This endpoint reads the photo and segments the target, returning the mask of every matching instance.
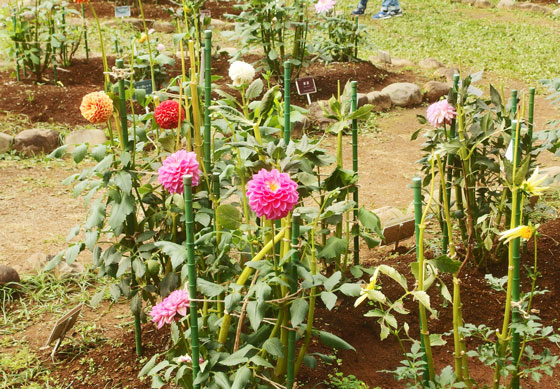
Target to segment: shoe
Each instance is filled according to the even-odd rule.
[[[381,20],[391,18],[392,16],[389,12],[381,11],[376,14],[372,16],[372,19],[377,20]]]
[[[394,11],[390,11],[389,13],[391,18],[392,17],[398,17],[403,15],[403,13],[401,9]]]
[[[365,7],[361,5],[358,5],[356,9],[351,12],[351,14],[356,16],[363,15],[365,12]]]

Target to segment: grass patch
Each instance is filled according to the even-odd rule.
[[[405,0],[401,2],[404,13],[403,17],[379,21],[373,21],[370,16],[378,11],[379,4],[371,1],[366,14],[360,18],[360,22],[365,24],[371,29],[366,39],[375,49],[362,50],[361,57],[366,58],[370,55],[375,54],[377,49],[387,50],[395,57],[404,58],[416,61],[430,57],[437,58],[447,65],[456,65],[465,70],[498,72],[501,76],[521,79],[528,82],[551,77],[557,73],[557,65],[560,60],[557,41],[559,36],[558,27],[553,16],[532,12],[498,9],[476,9],[463,4],[437,0]],[[344,0],[344,13],[356,6],[357,1]]]

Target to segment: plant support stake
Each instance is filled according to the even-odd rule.
[[[292,228],[291,245],[293,250],[294,250],[291,256],[291,261],[289,265],[289,269],[290,276],[289,280],[290,288],[290,294],[293,294],[297,292],[297,264],[299,253],[298,247],[299,239],[299,230],[301,219],[300,214],[293,214],[292,221]],[[288,342],[287,369],[286,388],[288,389],[293,389],[295,378],[295,339],[296,335],[295,330],[292,325],[292,327],[288,333]]]
[[[194,250],[194,220],[192,204],[192,175],[183,176],[185,212],[187,268],[189,294],[192,300],[196,297],[197,290],[197,279]],[[190,300],[190,331],[191,339],[192,369],[193,383],[195,382],[200,369],[199,364],[199,350],[198,327],[197,301]],[[200,384],[194,384],[192,388],[199,389]]]
[[[359,265],[359,237],[358,214],[359,205],[358,204],[358,187],[356,186],[353,190],[353,199],[354,203],[353,218],[353,228],[355,233],[353,245],[353,259],[354,265]],[[352,131],[352,151],[353,171],[356,176],[358,173],[358,128],[357,119],[352,119],[351,125]],[[352,81],[351,84],[352,91],[351,100],[351,112],[355,112],[357,108],[357,81]]]
[[[422,219],[422,196],[421,191],[422,185],[422,181],[420,177],[414,177],[412,181],[412,186],[414,195],[413,202],[414,206],[415,224],[416,253],[416,257],[419,258],[420,252],[420,247],[419,242],[420,232],[419,225]],[[426,385],[429,381],[429,373],[426,356],[425,349],[424,341],[422,336],[420,336],[421,345],[421,349],[423,353],[423,361],[425,362],[423,366],[423,380]],[[420,322],[420,331],[422,331],[422,325]]]
[[[211,125],[209,108],[211,103],[211,67],[212,33],[209,29],[204,32],[205,43],[204,46],[204,63],[205,67],[204,74],[204,90],[205,94],[204,107],[204,118],[203,161],[206,174],[210,174],[211,164]]]
[[[83,21],[84,35],[84,42],[86,58],[86,62],[89,62],[89,52],[87,31],[87,25],[85,17],[85,7],[83,3],[81,5],[81,13]]]
[[[127,124],[126,101],[124,79],[120,77],[118,81],[119,101],[119,111],[121,123],[122,144],[122,148],[124,151],[128,151],[128,131]],[[124,68],[124,62],[121,58],[116,61],[116,66],[119,70]]]
[[[290,141],[291,124],[290,123],[290,105],[291,107],[290,98],[290,91],[291,69],[291,63],[287,60],[284,64],[284,134],[284,142],[287,147]]]

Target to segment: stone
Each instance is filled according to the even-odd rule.
[[[405,82],[400,83],[395,83],[388,86],[381,91],[388,94],[393,104],[397,106],[406,107],[417,105],[422,102],[422,94],[420,89],[416,84]]]
[[[440,61],[434,58],[429,58],[422,60],[418,63],[421,68],[428,69],[436,69],[444,66]]]
[[[553,15],[558,16],[560,16],[560,8],[557,9],[553,11]]]
[[[367,94],[368,102],[369,104],[373,105],[373,111],[378,112],[387,110],[391,108],[392,104],[391,97],[386,93],[379,91],[373,91]]]
[[[480,8],[493,8],[493,4],[488,0],[475,0],[474,5],[475,7]]]
[[[391,64],[392,63],[390,53],[388,52],[383,50],[379,50],[378,53],[378,58],[379,62],[387,64]]]
[[[393,66],[400,67],[415,67],[416,65],[415,63],[409,60],[403,59],[393,58],[391,59],[391,63]]]
[[[498,4],[497,3],[497,8],[506,9],[514,9],[516,6],[516,2],[513,0],[500,0]]]
[[[5,285],[11,283],[20,283],[20,278],[18,273],[16,270],[9,266],[4,265],[0,265],[0,285]]]
[[[516,4],[516,8],[520,9],[527,10],[534,12],[546,13],[550,13],[551,11],[549,8],[536,4],[524,2],[522,3],[518,3]]]
[[[64,143],[67,145],[78,145],[86,143],[90,146],[107,143],[107,138],[104,131],[99,129],[83,129],[74,131],[67,136],[66,137]],[[69,147],[66,151],[72,151],[73,147]]]
[[[117,27],[124,23],[132,25],[135,28],[139,30],[143,30],[144,28],[142,19],[138,18],[113,18],[103,22],[103,25],[111,27]],[[146,19],[146,24],[148,28],[152,26],[154,24],[154,20],[152,20]]]
[[[393,221],[402,219],[404,217],[404,213],[402,211],[395,207],[388,206],[384,206],[373,210],[372,212],[376,214],[380,220],[382,227],[393,224]]]
[[[369,104],[369,100],[367,96],[367,94],[361,93],[357,93],[357,107],[359,108],[364,105]]]
[[[42,272],[47,265],[54,257],[53,255],[49,255],[42,253],[34,253],[19,263],[18,269],[23,273],[38,273]],[[58,275],[65,274],[74,274],[84,272],[85,268],[83,264],[77,261],[74,262],[70,265],[63,261],[52,270]]]
[[[443,96],[447,95],[449,93],[450,87],[448,84],[436,81],[429,81],[424,85],[422,89],[424,93],[424,97],[427,101],[431,103],[439,100]]]
[[[175,26],[174,24],[170,22],[160,21],[155,21],[152,27],[156,32],[171,33],[175,32]]]
[[[548,176],[547,180],[543,184],[552,188],[556,188],[560,187],[560,166],[553,166],[551,167],[547,167],[540,169],[539,170],[539,174]]]
[[[463,0],[463,3],[467,4],[472,6],[473,4],[474,6],[475,0]]]
[[[22,154],[31,155],[42,153],[49,153],[56,149],[59,146],[60,138],[59,132],[54,130],[34,129],[26,130],[19,133],[15,138],[13,148]]]
[[[13,137],[7,134],[3,133],[0,132],[0,153],[5,153],[9,151],[12,145],[13,141]]]
[[[451,68],[441,67],[436,70],[433,74],[434,78],[439,79],[445,79],[447,83],[452,83],[455,74],[460,74],[460,73],[459,69],[455,68]]]

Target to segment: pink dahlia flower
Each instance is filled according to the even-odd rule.
[[[166,324],[171,324],[177,315],[186,316],[186,310],[190,305],[189,293],[185,289],[180,289],[174,291],[157,305],[153,306],[150,313],[153,322],[157,324],[159,330],[161,328]]]
[[[177,127],[179,121],[183,121],[184,117],[184,112],[182,108],[180,110],[181,111],[180,120],[179,118],[179,103],[174,100],[166,100],[157,106],[154,112],[154,116],[157,123],[161,128],[166,129],[172,129]]]
[[[262,168],[248,183],[247,195],[251,209],[260,217],[264,216],[270,220],[274,220],[283,218],[291,211],[298,201],[297,183],[293,181],[287,173],[281,173],[275,169],[268,171]]]
[[[181,356],[180,356],[176,359],[178,363],[192,363],[192,358],[190,355],[186,354]],[[203,363],[204,361],[205,360],[201,357],[199,357],[199,363]]]
[[[433,104],[428,107],[427,112],[427,119],[430,124],[436,128],[440,127],[444,124],[450,124],[457,114],[455,109],[447,100],[443,100]]]
[[[158,170],[158,180],[166,190],[173,194],[176,193],[182,194],[184,190],[183,183],[183,176],[188,175],[192,175],[192,186],[195,187],[198,185],[201,173],[197,159],[196,153],[183,150],[180,150],[175,153],[170,155],[164,160],[162,165]]]
[[[333,9],[337,1],[333,0],[318,0],[316,4],[315,5],[315,9],[317,13],[325,13]]]

